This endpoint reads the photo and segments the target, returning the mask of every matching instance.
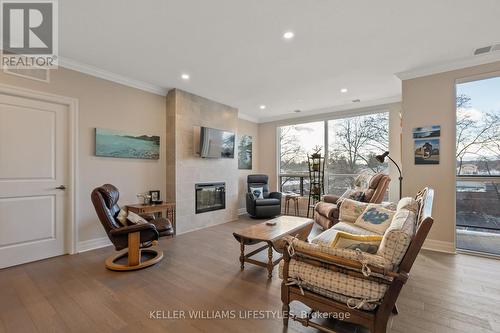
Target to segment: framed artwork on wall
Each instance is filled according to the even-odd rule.
[[[141,134],[143,135],[132,134],[120,131],[97,128],[95,130],[95,155],[103,157],[129,158],[142,159],[149,159],[158,160],[159,158],[160,146],[160,137],[158,136]]]
[[[431,126],[427,126],[414,128],[412,132],[414,141],[414,157],[415,165],[439,164],[440,152],[440,141],[441,125],[433,125]]]
[[[415,165],[430,164],[439,164],[440,148],[440,138],[434,138],[432,139],[421,139],[415,140]]]
[[[252,168],[252,136],[246,135],[242,135],[239,137],[238,150],[238,169],[249,170],[253,169]]]
[[[440,137],[441,126],[437,125],[433,125],[435,126],[422,127],[418,127],[413,129],[413,138],[416,139],[420,139],[436,137]]]

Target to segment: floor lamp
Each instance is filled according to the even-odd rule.
[[[380,163],[384,163],[385,158],[387,157],[397,168],[399,172],[399,197],[401,200],[402,196],[402,181],[403,179],[401,170],[397,163],[389,156],[389,151],[385,151],[383,154],[375,156],[375,157]]]

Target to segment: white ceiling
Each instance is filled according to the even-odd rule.
[[[154,0],[133,1],[115,0],[60,0],[60,56],[127,77],[165,88],[179,88],[239,108],[241,113],[262,121],[279,117],[294,116],[293,110],[313,110],[328,107],[341,108],[352,104],[351,100],[360,98],[364,104],[397,99],[401,93],[401,84],[395,73],[441,64],[470,57],[475,48],[500,42],[500,0],[378,0]],[[283,41],[282,34],[288,30],[296,32],[293,41]],[[183,81],[180,77],[181,73],[190,73],[190,81]],[[349,88],[348,94],[340,94],[340,88]],[[265,110],[258,109],[261,104],[268,106]]]

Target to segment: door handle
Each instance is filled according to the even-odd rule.
[[[60,190],[64,190],[67,188],[63,185],[58,185],[60,186],[55,187],[55,189]]]

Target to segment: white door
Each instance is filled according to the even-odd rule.
[[[11,266],[67,253],[65,243],[66,228],[65,224],[68,200],[67,191],[57,187],[68,186],[69,146],[68,106],[21,97],[15,97],[0,93],[0,268]]]

